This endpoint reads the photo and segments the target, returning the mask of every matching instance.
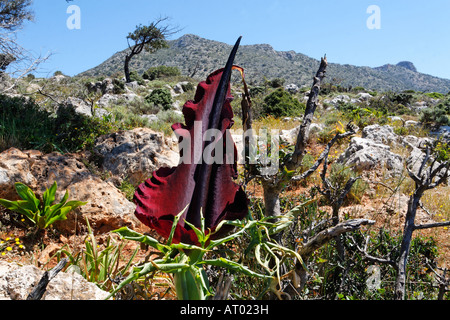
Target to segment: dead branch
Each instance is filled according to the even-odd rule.
[[[377,257],[373,256],[368,253],[368,246],[370,238],[371,237],[367,236],[366,239],[365,245],[363,249],[359,247],[359,245],[353,239],[353,243],[358,250],[359,252],[363,254],[363,259],[366,260],[376,263],[382,264],[386,264],[390,265],[396,269],[397,267],[397,263],[393,260],[390,257],[390,253],[387,254],[385,258]]]
[[[447,278],[447,274],[449,270],[446,268],[441,268],[437,267],[435,271],[432,265],[428,262],[428,265],[430,269],[434,273],[436,277],[437,287],[439,288],[438,299],[439,300],[443,300],[444,298],[445,293],[450,290],[450,278]],[[438,272],[439,269],[440,272],[441,270],[442,274]]]
[[[306,263],[314,252],[326,244],[333,239],[345,233],[358,230],[365,225],[373,225],[376,221],[365,219],[355,219],[351,220],[348,220],[320,232],[299,249],[299,253],[304,263]],[[303,264],[297,261],[295,268],[289,274],[292,279],[292,283],[296,289],[301,290],[306,283],[307,277],[307,270],[304,269]]]
[[[63,269],[69,260],[67,259],[69,258],[64,258],[51,270],[50,271],[46,271],[42,277],[34,290],[28,295],[27,300],[39,300],[42,298],[46,291],[47,286],[52,279]]]
[[[340,235],[348,232],[352,232],[358,230],[365,225],[371,225],[375,224],[375,221],[367,219],[352,219],[340,223],[335,226],[329,228],[320,232],[303,246],[299,251],[300,256],[306,259],[310,257],[312,253],[327,243],[331,240]]]
[[[303,173],[292,178],[293,181],[300,181],[307,178],[308,177],[315,172],[325,159],[327,159],[331,148],[337,141],[353,135],[358,132],[359,128],[355,126],[351,125],[351,123],[350,122],[347,126],[348,131],[347,131],[343,133],[336,134],[330,141],[317,159],[315,163],[306,171]]]
[[[300,166],[304,156],[309,136],[309,131],[317,105],[320,89],[322,82],[325,77],[326,70],[328,63],[325,55],[325,57],[321,59],[321,63],[319,68],[314,78],[313,85],[311,89],[307,103],[304,117],[298,134],[296,143],[295,150],[290,161],[286,164],[287,170],[293,170]]]

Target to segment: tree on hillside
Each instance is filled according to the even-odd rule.
[[[3,79],[4,72],[9,67],[14,64],[10,71],[11,75],[17,80],[36,69],[39,64],[48,58],[48,56],[43,58],[39,57],[37,58],[18,44],[16,40],[17,31],[21,29],[25,21],[32,21],[34,17],[31,7],[33,0],[0,0],[0,70]],[[12,83],[3,84],[2,91],[8,91],[14,88],[16,82]]]
[[[33,14],[30,8],[32,1],[30,0],[13,0],[15,1],[7,0],[0,0],[0,28],[13,31],[16,30],[22,26],[23,21],[27,20],[31,21],[33,18]]]
[[[163,26],[159,25],[168,19],[166,18],[158,18],[156,21],[147,26],[141,24],[137,26],[134,32],[128,34],[127,39],[129,50],[125,57],[124,70],[127,83],[131,82],[129,64],[131,60],[134,56],[140,54],[144,50],[151,53],[163,48],[168,47],[166,37],[179,31],[166,25]]]
[[[0,0],[0,68],[3,72],[7,68],[9,64],[16,60],[20,54],[21,50],[14,40],[15,32],[22,26],[23,22],[27,20],[31,21],[33,19],[33,15],[30,9],[31,0],[21,0],[17,1],[5,0]]]

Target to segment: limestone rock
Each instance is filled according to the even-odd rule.
[[[433,142],[433,140],[429,138],[425,137],[417,137],[412,135],[408,135],[408,136],[403,137],[402,141],[403,145],[404,145],[408,147],[413,147],[425,150],[427,146],[432,146]]]
[[[139,85],[137,81],[131,81],[133,82],[129,82],[125,83],[125,86],[130,89],[135,90],[139,87]]]
[[[88,92],[93,93],[98,93],[103,95],[106,94],[110,94],[114,93],[114,85],[112,79],[108,78],[105,79],[101,81],[87,83],[86,86],[88,90]]]
[[[406,121],[405,122],[405,127],[411,127],[418,126],[419,124],[419,122],[417,121],[412,120],[408,120]]]
[[[189,84],[189,81],[183,81],[178,83],[173,87],[173,91],[177,94],[181,94],[185,92],[184,88]]]
[[[296,127],[292,129],[282,130],[280,132],[280,139],[292,145],[296,143],[298,135],[300,128],[300,126],[296,126]],[[323,124],[311,123],[309,131],[310,136],[311,135],[321,132],[324,128]]]
[[[384,166],[395,174],[400,174],[403,170],[403,161],[401,156],[391,152],[389,146],[382,144],[366,138],[353,137],[348,148],[338,157],[337,162],[342,163],[347,166],[354,166],[356,170],[361,171],[374,169],[379,166]]]
[[[54,153],[44,155],[40,152],[30,151],[22,152],[16,149],[9,149],[0,154],[0,178],[0,198],[15,200],[20,199],[14,189],[14,182],[22,182],[28,185],[39,196],[56,181],[58,186],[56,197],[57,202],[63,197],[65,191],[69,190],[69,200],[87,201],[88,203],[68,213],[68,220],[55,222],[54,226],[62,232],[70,234],[74,233],[81,223],[85,223],[85,217],[101,234],[124,226],[132,226],[138,221],[134,216],[135,205],[126,198],[112,183],[103,181],[89,170],[75,155]]]
[[[362,131],[362,137],[373,141],[378,143],[387,144],[395,144],[399,142],[399,135],[395,134],[392,127],[388,125],[382,126],[376,124],[365,127]]]
[[[167,145],[163,134],[155,132],[147,128],[136,128],[129,131],[122,131],[99,137],[96,141],[94,149],[97,154],[101,157],[101,165],[103,169],[110,171],[113,175],[122,180],[127,178],[131,184],[136,185],[149,178],[153,171],[163,166],[167,166],[172,167],[177,165],[179,160],[178,154]]]
[[[339,105],[341,103],[351,102],[351,98],[347,95],[339,95],[331,99],[326,99],[322,102],[333,105],[335,107]]]
[[[299,91],[299,87],[297,85],[293,84],[288,84],[290,85],[285,86],[285,90],[290,93],[293,94],[297,93]]]
[[[81,99],[73,97],[70,97],[66,99],[66,101],[59,107],[66,108],[72,108],[75,112],[75,113],[91,117],[92,115],[91,106],[89,106],[86,102]]]
[[[31,265],[23,266],[13,263],[8,263],[4,261],[0,261],[0,300],[26,300],[27,297],[41,279],[45,271]],[[103,300],[110,294],[100,289],[93,283],[89,282],[76,272],[60,272],[51,280],[43,297],[42,300]]]
[[[423,160],[424,160],[426,155],[423,151],[418,148],[413,146],[411,149],[410,155],[409,156],[406,160],[406,165],[409,170],[418,176]],[[433,164],[432,170],[433,168],[433,170],[440,166],[440,162],[437,162],[437,161],[433,163],[433,157],[431,157],[427,164],[422,170],[421,175],[423,175],[428,174],[430,165]],[[446,169],[442,169],[437,175],[438,176],[444,176],[446,173]],[[447,182],[450,184],[450,181]]]
[[[30,157],[26,154],[15,148],[12,148],[0,153],[0,198],[8,199],[12,199],[17,196],[17,194],[14,186],[15,182],[21,182],[28,185],[36,185],[38,180],[31,174],[30,169],[31,164],[30,161]]]
[[[108,107],[112,104],[114,104],[118,102],[119,98],[119,96],[108,93],[106,94],[105,94],[97,101],[97,105],[100,107],[105,108],[103,107]]]
[[[369,93],[361,92],[357,94],[358,100],[361,101],[365,101],[365,102],[369,101],[372,97],[373,96]]]

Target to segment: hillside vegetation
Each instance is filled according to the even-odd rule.
[[[281,211],[296,216],[280,240],[290,251],[274,251],[266,256],[250,255],[246,249],[254,234],[247,233],[222,247],[223,252],[248,265],[252,272],[238,268],[234,269],[229,299],[252,299],[281,298],[277,285],[253,274],[274,273],[282,262],[289,271],[281,281],[284,298],[301,299],[393,299],[396,271],[390,264],[379,264],[367,258],[368,254],[388,259],[398,259],[408,199],[415,191],[414,181],[406,173],[406,160],[414,149],[421,154],[426,143],[434,150],[433,154],[441,163],[450,160],[448,128],[450,121],[450,85],[448,81],[420,74],[413,70],[410,64],[375,69],[331,64],[327,73],[330,79],[343,78],[338,82],[326,82],[321,88],[306,155],[299,169],[289,175],[299,176],[310,168],[337,133],[347,131],[349,121],[359,128],[356,138],[367,139],[390,158],[378,158],[379,154],[365,154],[367,162],[347,163],[355,151],[354,144],[359,141],[346,137],[331,148],[328,159],[329,178],[337,191],[345,189],[345,182],[352,177],[358,179],[340,207],[339,219],[344,222],[353,219],[372,219],[375,223],[341,236],[341,250],[335,239],[315,251],[306,262],[309,274],[299,292],[290,284],[298,264],[289,254],[300,251],[314,236],[333,226],[334,200],[319,192],[322,182],[320,169],[306,179],[284,186],[281,196]],[[47,154],[53,152],[70,158],[74,155],[97,179],[115,186],[130,202],[140,181],[116,177],[113,172],[100,166],[106,155],[99,156],[99,145],[109,137],[119,143],[124,132],[147,127],[173,143],[171,125],[176,122],[184,122],[182,107],[185,102],[194,98],[198,80],[221,66],[229,49],[228,45],[188,35],[171,42],[171,48],[138,57],[131,63],[133,83],[125,84],[120,70],[124,53],[119,53],[100,66],[75,77],[68,77],[59,73],[48,79],[29,77],[22,80],[14,94],[0,95],[0,153],[15,148],[23,151],[32,149]],[[1,254],[12,261],[32,262],[51,267],[63,256],[68,256],[84,277],[104,290],[112,292],[118,282],[130,273],[131,267],[159,255],[147,247],[112,241],[110,233],[85,226],[81,228],[62,222],[41,233],[31,232],[32,226],[12,211],[1,208],[0,222]],[[268,45],[243,46],[235,61],[245,68],[251,97],[254,129],[280,129],[282,137],[281,155],[291,152],[310,92],[311,79],[317,69],[318,61],[293,52],[276,52]],[[407,299],[448,299],[448,292],[436,283],[437,276],[450,262],[449,229],[445,227],[418,231],[412,242],[408,271]],[[136,299],[174,299],[174,281],[163,271],[156,271],[136,280],[131,287]],[[420,222],[441,222],[450,220],[449,187],[447,182],[426,193],[423,200],[426,210],[420,209]],[[255,219],[263,219],[265,208],[262,185],[254,181],[247,181],[244,168],[240,167],[239,183],[244,184],[249,198],[251,215]],[[234,121],[233,129],[242,129],[241,98],[244,91],[237,71],[232,86]],[[207,276],[211,283],[211,295],[218,294],[218,275],[225,272],[219,265],[207,269]],[[379,282],[368,285],[373,267],[379,268]],[[26,244],[24,248],[12,245],[9,239],[18,237]],[[270,228],[268,223],[256,232],[263,239]],[[106,257],[118,258],[117,264],[112,265]],[[106,222],[102,220],[97,224],[107,231]],[[211,260],[222,252],[211,251]],[[388,133],[372,134],[381,128]],[[53,248],[52,254],[45,248]]]
[[[423,92],[437,92],[447,94],[450,90],[450,80],[436,77],[418,72],[411,62],[402,61],[396,65],[388,64],[377,68],[329,63],[329,78],[324,81],[345,87],[363,87],[368,90],[385,91],[396,91],[413,90]],[[149,67],[162,65],[178,67],[183,75],[194,77],[198,80],[204,79],[210,71],[226,62],[227,54],[231,49],[231,45],[188,34],[169,42],[169,48],[160,50],[155,53],[143,53],[131,62],[131,68],[139,73],[144,73]],[[311,76],[316,72],[315,67],[319,61],[303,54],[292,51],[281,52],[274,50],[269,44],[258,44],[256,45],[242,45],[237,55],[238,64],[245,69],[248,82],[255,85],[263,83],[265,79],[284,78],[287,84],[293,83],[300,87],[309,87]],[[125,50],[115,54],[104,62],[97,66],[82,73],[85,76],[110,76],[123,71]]]

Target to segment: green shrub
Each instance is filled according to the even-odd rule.
[[[255,97],[259,95],[264,93],[265,92],[265,88],[263,87],[253,87],[249,89],[249,93],[251,97]]]
[[[172,104],[172,98],[169,90],[165,88],[160,88],[153,91],[149,94],[149,95],[145,97],[146,102],[149,103],[153,104],[156,106],[160,106],[164,109],[162,110],[167,110],[171,108]]]
[[[440,103],[437,105],[430,108],[426,108],[422,110],[419,120],[421,122],[428,126],[444,126],[450,124],[450,100]]]
[[[152,67],[143,73],[142,77],[143,79],[154,80],[158,78],[174,76],[180,76],[181,74],[180,70],[176,67],[170,66],[166,66],[162,66]]]
[[[195,85],[191,82],[186,82],[188,83],[184,83],[181,85],[184,92],[187,92],[195,90]]]
[[[22,97],[11,97],[4,95],[0,95],[0,151],[13,147],[21,149],[37,149],[45,151],[50,151],[54,149],[52,142],[55,132],[55,125],[54,120],[50,117],[50,113],[40,108],[33,100]]]
[[[395,134],[402,136],[407,136],[409,133],[409,129],[406,127],[396,127],[393,129]]]
[[[425,93],[425,95],[431,98],[436,99],[443,99],[445,96],[443,94],[436,92],[432,92],[430,93]]]
[[[334,187],[341,191],[344,189],[347,182],[350,178],[358,176],[351,168],[338,163],[334,162],[330,168],[329,180]],[[368,183],[362,180],[363,179],[358,179],[353,185],[351,189],[346,198],[346,204],[355,203],[359,204],[363,195],[366,191],[368,187]]]
[[[118,124],[111,121],[106,117],[102,118],[94,117],[90,117],[77,113],[71,108],[60,107],[57,112],[57,116],[54,120],[54,134],[52,140],[58,151],[67,152],[74,152],[90,148],[94,145],[95,140],[98,136],[110,133],[119,129]]]
[[[269,81],[267,81],[267,85],[273,88],[278,88],[283,87],[285,83],[285,79],[281,78],[276,78]]]
[[[400,93],[391,93],[387,94],[390,100],[395,103],[398,104],[407,105],[411,103],[414,97],[413,94],[404,92]]]
[[[112,80],[113,86],[113,93],[116,94],[120,94],[125,93],[125,86],[124,82],[119,80],[120,79],[115,78]]]
[[[33,101],[29,99],[0,95],[0,151],[13,147],[20,149],[33,149],[45,152],[59,151],[60,152],[74,152],[89,148],[94,144],[96,138],[100,135],[106,134],[118,129],[118,124],[106,118],[89,117],[84,115],[78,114],[71,108],[63,107],[59,107],[55,115],[44,110]]]
[[[366,89],[365,88],[360,86],[357,86],[353,88],[352,89],[351,91],[355,93],[366,92]]]
[[[131,71],[130,74],[130,79],[132,82],[135,81],[140,85],[144,85],[145,83],[143,78],[135,71]]]
[[[445,141],[437,140],[434,147],[434,153],[436,157],[436,160],[440,162],[450,161],[450,143]]]
[[[366,235],[360,232],[346,233],[344,237],[347,258],[344,260],[349,262],[344,272],[332,242],[321,248],[316,257],[317,261],[326,261],[326,268],[321,262],[311,266],[311,273],[316,278],[321,277],[322,281],[318,282],[310,281],[307,286],[323,299],[334,299],[337,295],[352,299],[373,300],[394,300],[396,272],[392,266],[387,264],[377,264],[363,258],[355,244],[362,248],[366,242]],[[424,300],[436,300],[437,290],[433,285],[433,278],[428,266],[436,265],[438,256],[437,243],[432,238],[417,236],[411,242],[411,248],[408,263],[408,282],[407,299],[416,299],[414,295],[420,292]],[[377,257],[384,257],[389,256],[390,260],[397,261],[402,239],[401,235],[392,234],[384,228],[377,232],[371,232],[368,249],[371,255]],[[374,264],[378,265],[380,272],[380,289],[369,289],[367,283],[371,275],[368,271],[369,266]],[[310,298],[315,297],[310,294]]]
[[[303,103],[301,103],[291,95],[282,88],[279,88],[264,98],[263,115],[271,115],[275,117],[283,117],[300,116],[304,111],[306,107]]]

